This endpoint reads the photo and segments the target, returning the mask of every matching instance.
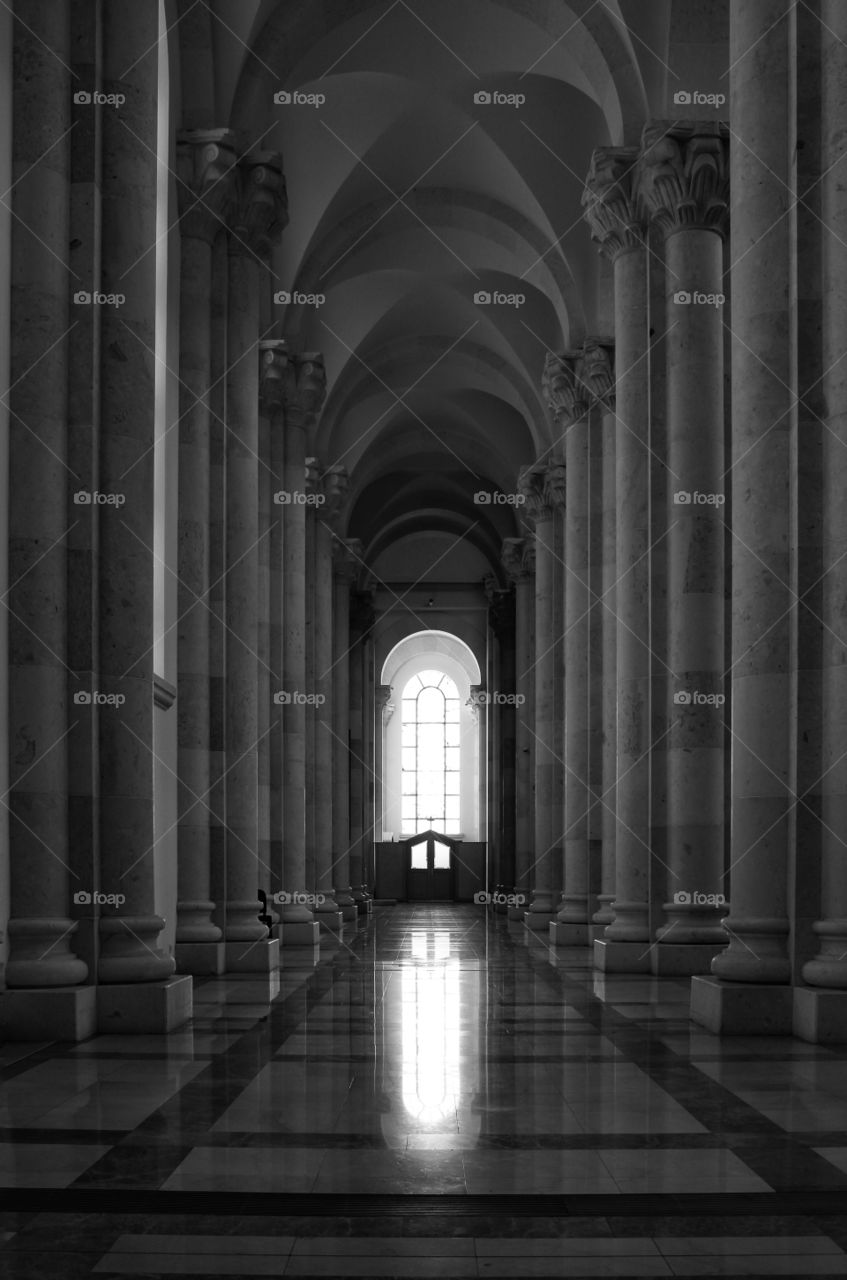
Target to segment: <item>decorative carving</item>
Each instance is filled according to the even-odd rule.
[[[728,225],[729,191],[729,147],[727,126],[719,122],[660,121],[646,124],[642,134],[642,152],[639,164],[638,184],[645,204],[656,222],[666,233],[681,228],[705,228],[725,236]]]
[[[639,154],[638,149],[633,147],[602,147],[594,150],[582,200],[584,216],[591,230],[591,238],[611,261],[623,252],[644,247],[644,219],[637,196],[634,176]]]
[[[347,469],[342,465],[332,465],[325,473],[323,479],[323,489],[326,501],[323,510],[323,518],[332,524],[337,518],[346,500],[349,487],[349,478]]]
[[[614,408],[614,389],[615,383],[613,365],[614,343],[608,340],[596,339],[587,339],[584,346],[579,374],[580,380],[594,401],[600,403],[609,408]]]
[[[323,495],[323,481],[321,465],[319,459],[315,457],[307,457],[305,460],[305,491],[307,495],[312,496]]]
[[[501,563],[511,582],[516,583],[527,576],[523,568],[523,558],[525,539],[521,538],[508,538],[503,540],[501,550]]]
[[[334,538],[333,543],[333,557],[334,573],[337,579],[346,581],[352,586],[357,582],[363,566],[363,545],[360,539],[346,539]]]
[[[257,151],[242,158],[238,163],[239,185],[239,200],[231,222],[232,235],[230,248],[233,253],[243,252],[267,258],[288,222],[287,197],[281,157],[277,152]]]
[[[548,408],[553,416],[556,426],[560,430],[586,417],[590,408],[590,398],[579,377],[579,363],[581,352],[572,352],[559,355],[547,352],[542,379],[542,391]]]
[[[563,460],[553,457],[548,460],[544,477],[544,490],[547,502],[555,510],[564,510],[566,503],[566,467]]]
[[[391,718],[396,708],[396,704],[391,700],[391,695],[393,691],[393,686],[380,684],[376,686],[375,693],[375,701],[377,712],[381,715],[383,724],[387,725]]]
[[[212,243],[219,231],[230,223],[234,215],[238,198],[236,136],[231,129],[181,131],[177,136],[176,155],[177,189],[180,227],[183,236]]]
[[[536,544],[534,535],[527,535],[523,541],[523,548],[521,569],[523,574],[528,577],[534,577],[535,571]]]
[[[260,408],[263,413],[269,414],[282,408],[290,393],[289,386],[293,373],[287,342],[283,339],[262,340],[259,344],[259,396]]]
[[[518,490],[524,499],[524,505],[527,517],[534,526],[538,522],[553,519],[553,508],[549,501],[545,483],[547,464],[544,460],[522,468],[518,478]]]
[[[326,379],[323,356],[320,352],[308,352],[292,356],[295,375],[290,384],[291,395],[286,404],[289,415],[301,415],[305,426],[310,426],[322,405],[326,394]]]

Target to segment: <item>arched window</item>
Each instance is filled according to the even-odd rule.
[[[460,832],[460,703],[456,684],[446,673],[435,670],[424,670],[412,677],[403,689],[402,704],[401,774],[402,782],[401,815],[403,834],[411,834],[432,827],[438,830]]]

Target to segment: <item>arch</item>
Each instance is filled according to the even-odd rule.
[[[382,664],[380,682],[384,685],[393,685],[398,672],[410,659],[447,656],[464,668],[470,684],[477,685],[481,683],[481,673],[478,661],[469,645],[454,634],[440,630],[427,630],[413,633],[396,643],[386,656]]]

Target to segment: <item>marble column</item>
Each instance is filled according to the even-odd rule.
[[[614,919],[594,946],[595,964],[606,970],[643,971],[649,970],[650,769],[650,674],[649,505],[650,477],[648,376],[647,269],[642,216],[632,179],[639,151],[628,147],[607,147],[594,150],[583,203],[593,239],[614,265],[616,377],[615,383],[617,535],[616,539],[617,586],[616,593],[617,722],[616,729],[615,839],[616,857]]]
[[[313,691],[316,697],[314,754],[315,766],[313,782],[315,856],[317,901],[314,915],[323,929],[339,934],[343,925],[343,913],[334,893],[335,871],[335,848],[333,840],[334,761],[333,630],[333,529],[345,500],[348,484],[346,469],[339,466],[328,469],[322,478],[323,504],[316,509],[314,520],[314,672]]]
[[[16,67],[27,69],[15,84],[12,168],[13,190],[11,307],[15,321],[10,334],[9,443],[9,592],[4,601],[9,615],[9,790],[8,797],[11,880],[10,952],[5,974],[9,988],[39,988],[18,995],[14,990],[0,995],[0,1027],[9,1039],[44,1039],[42,1034],[27,1034],[26,1016],[40,1019],[41,1027],[61,1025],[64,1038],[78,1040],[94,1031],[94,991],[83,987],[89,968],[70,948],[78,923],[68,917],[72,875],[69,863],[67,736],[76,717],[67,699],[67,534],[70,525],[91,511],[69,505],[67,410],[69,291],[68,267],[71,100],[69,7],[33,2],[17,6],[13,54]]]
[[[514,888],[518,901],[509,906],[507,914],[510,920],[521,922],[530,899],[533,838],[533,811],[532,732],[534,723],[533,672],[535,651],[534,568],[534,540],[530,534],[523,538],[510,538],[503,541],[501,559],[504,568],[515,588],[515,681],[516,703],[515,732],[515,855]]]
[[[564,624],[564,752],[565,809],[564,818],[564,894],[557,918],[550,926],[550,942],[555,945],[582,945],[589,941],[588,858],[588,819],[590,807],[588,776],[588,635],[589,624],[588,543],[589,428],[590,399],[578,375],[579,354],[563,356],[548,355],[545,365],[543,387],[548,408],[555,419],[559,438],[563,440],[565,453]]]
[[[211,287],[213,242],[231,216],[235,188],[235,135],[222,129],[183,133],[178,139],[177,156],[181,240],[180,277],[179,502],[177,613],[178,855],[178,891],[175,960],[180,973],[223,973],[222,931],[210,918],[215,906],[210,894],[210,610],[210,479]]]
[[[730,151],[732,347],[732,614],[730,915],[724,922],[730,945],[712,961],[713,978],[692,978],[691,1017],[718,1032],[750,1032],[766,1023],[769,1031],[790,1031],[791,1016],[787,874],[791,843],[793,713],[791,651],[795,614],[790,582],[790,545],[792,526],[792,392],[787,375],[792,366],[792,274],[790,116],[791,0],[741,0],[730,7],[730,93],[733,106],[733,144]]]
[[[239,202],[232,221],[229,243],[229,278],[228,343],[225,529],[226,582],[225,695],[226,767],[226,914],[225,919],[226,963],[227,971],[267,972],[279,966],[279,946],[259,920],[258,890],[265,877],[259,859],[258,792],[259,721],[257,667],[259,601],[259,378],[265,353],[259,352],[259,289],[271,247],[284,228],[287,214],[280,158],[274,153],[256,153],[239,161]]]
[[[191,978],[173,978],[175,960],[160,950],[159,937],[165,921],[156,913],[157,885],[154,829],[153,682],[155,498],[154,490],[156,293],[157,181],[157,59],[138,59],[138,49],[150,49],[159,41],[158,14],[152,5],[134,8],[108,6],[103,9],[103,92],[124,96],[122,107],[101,111],[102,147],[102,294],[124,296],[121,306],[102,307],[100,375],[101,421],[99,492],[110,497],[120,495],[120,505],[105,504],[100,517],[98,578],[99,696],[115,700],[101,703],[97,718],[100,777],[101,884],[104,892],[125,897],[124,903],[101,914],[98,1007],[99,1023],[126,1031],[153,1030],[145,1015],[155,1001],[157,1030],[168,1030],[191,1014]],[[155,994],[132,985],[162,983]]]
[[[322,354],[311,351],[292,357],[292,376],[287,382],[284,455],[285,486],[280,495],[284,513],[283,530],[283,704],[282,743],[284,827],[283,842],[284,887],[281,905],[283,945],[317,945],[321,929],[307,903],[306,848],[306,706],[303,700],[306,690],[306,459],[308,432],[325,397],[326,383]]]
[[[640,164],[641,193],[655,224],[664,235],[666,272],[665,307],[667,386],[667,460],[673,494],[667,538],[668,574],[668,663],[672,671],[670,704],[667,708],[667,872],[665,919],[651,954],[653,972],[686,975],[708,972],[711,960],[727,942],[721,923],[724,893],[724,726],[722,676],[724,665],[724,424],[723,245],[728,213],[728,130],[722,124],[664,121],[645,126]]]
[[[591,393],[599,423],[592,430],[592,473],[590,489],[590,579],[595,615],[589,640],[592,732],[589,738],[592,792],[596,798],[595,807],[596,830],[600,846],[598,909],[592,916],[592,940],[604,936],[605,927],[614,921],[615,877],[616,866],[615,845],[616,824],[615,803],[617,691],[616,680],[617,621],[615,612],[617,568],[616,557],[616,477],[615,473],[616,433],[613,360],[613,342],[586,342],[582,378]]]
[[[335,899],[341,910],[345,922],[355,922],[358,918],[357,904],[352,892],[350,865],[350,591],[357,578],[361,562],[361,545],[360,541],[335,538],[333,545],[334,568],[333,637],[333,758],[332,837],[335,854]]]
[[[824,0],[821,7],[822,105],[821,169],[822,279],[827,283],[823,294],[822,379],[824,430],[821,434],[822,510],[823,519],[821,705],[822,714],[821,847],[821,915],[812,927],[818,939],[818,953],[803,965],[802,976],[815,991],[799,988],[795,991],[794,1032],[809,1040],[843,1039],[847,1016],[847,829],[847,663],[847,622],[844,610],[847,587],[847,377],[845,354],[847,350],[847,201],[844,182],[844,141],[847,121],[847,16],[838,0]]]
[[[555,461],[537,463],[522,469],[517,486],[525,500],[524,511],[534,527],[535,555],[535,792],[532,866],[534,873],[532,898],[525,916],[526,926],[546,942],[549,934],[549,923],[556,918],[556,904],[553,886],[553,851],[558,848],[560,833],[553,830],[552,799],[556,772],[561,766],[551,750],[554,737],[555,692],[554,578],[557,568],[554,551],[554,515],[564,498],[564,464]]]

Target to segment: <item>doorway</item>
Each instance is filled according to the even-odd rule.
[[[430,829],[418,833],[403,842],[403,855],[406,867],[407,900],[416,902],[433,901],[454,901],[454,858],[456,842],[443,833]]]

